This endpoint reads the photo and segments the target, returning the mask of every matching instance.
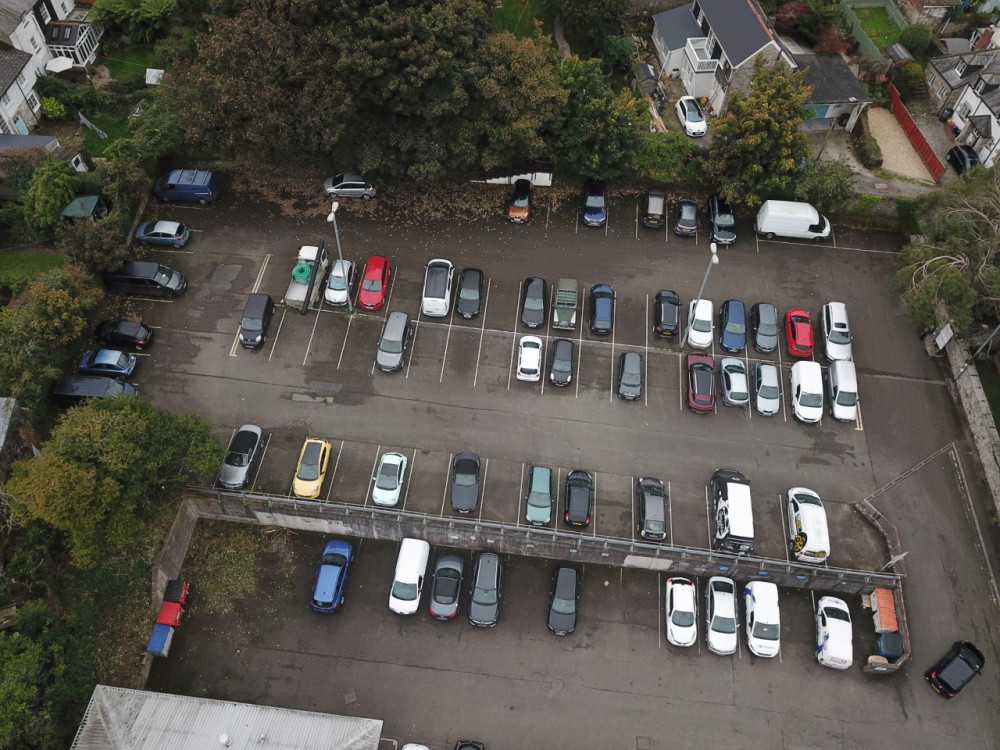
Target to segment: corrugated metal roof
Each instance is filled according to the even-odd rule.
[[[377,750],[382,729],[382,720],[343,716],[97,685],[70,750],[188,750],[192,748],[226,748],[219,738],[228,736],[232,748],[265,748],[269,750]]]

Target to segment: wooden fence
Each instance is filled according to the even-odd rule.
[[[889,93],[893,112],[897,120],[933,178],[937,182],[945,171],[945,167],[915,123],[911,115],[903,103],[899,93],[894,84],[889,84]]]

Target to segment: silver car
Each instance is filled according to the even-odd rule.
[[[732,406],[743,407],[749,405],[749,381],[745,364],[741,359],[730,357],[722,359],[720,363],[720,374],[722,389],[723,401],[726,406]]]
[[[403,368],[405,350],[408,344],[410,332],[410,317],[405,313],[396,311],[389,314],[384,325],[378,346],[376,358],[376,363],[379,369],[385,372],[394,372]]]
[[[325,292],[325,300],[328,304],[336,306],[346,305],[351,292],[355,271],[355,263],[350,260],[338,260],[333,265]]]
[[[218,484],[227,489],[240,489],[245,486],[248,480],[250,471],[256,459],[262,443],[262,431],[260,427],[250,424],[245,424],[239,428],[231,440],[218,477]]]
[[[324,194],[333,197],[360,197],[367,200],[375,196],[376,190],[362,175],[351,173],[341,173],[326,180],[323,187]]]
[[[754,396],[754,406],[760,415],[771,416],[777,414],[781,406],[781,390],[778,369],[775,365],[770,363],[760,362],[755,365],[753,378]]]

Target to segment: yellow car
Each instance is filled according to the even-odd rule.
[[[332,449],[331,443],[322,439],[310,437],[306,439],[301,451],[292,490],[295,496],[303,498],[317,498],[320,494]]]

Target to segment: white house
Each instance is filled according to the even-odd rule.
[[[37,74],[44,74],[47,65],[56,58],[66,58],[65,66],[56,65],[57,70],[72,67],[81,68],[94,62],[103,30],[101,25],[87,21],[89,7],[76,5],[75,0],[0,0],[0,40],[32,56],[32,63]]]
[[[36,78],[36,69],[31,65],[32,56],[25,52],[0,44],[0,102],[0,134],[14,134],[27,135],[30,129],[37,125],[41,101],[33,89]]]
[[[956,143],[969,145],[978,155],[982,164],[991,168],[1000,157],[1000,77],[1000,73],[981,71],[962,90],[956,102],[951,118],[957,130]]]

